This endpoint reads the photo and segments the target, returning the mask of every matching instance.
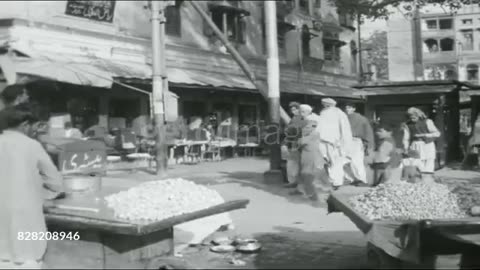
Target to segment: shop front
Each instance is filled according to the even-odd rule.
[[[394,135],[397,145],[402,145],[402,133],[400,128],[402,123],[406,122],[406,112],[409,107],[417,107],[427,114],[428,117],[433,120],[436,126],[440,131],[442,135],[436,142],[438,161],[437,167],[440,167],[451,161],[456,161],[461,157],[460,142],[460,91],[469,89],[470,85],[456,81],[420,81],[416,82],[403,82],[387,83],[372,85],[354,86],[364,92],[360,93],[366,97],[366,116],[374,122],[389,123],[394,126]]]

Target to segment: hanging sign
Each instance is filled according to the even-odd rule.
[[[64,12],[68,15],[99,21],[112,23],[113,19],[115,6],[115,1],[112,0],[108,1],[99,1],[71,0],[67,0],[66,11]]]

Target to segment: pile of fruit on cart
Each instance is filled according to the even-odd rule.
[[[139,185],[128,190],[107,196],[105,199],[108,206],[113,209],[116,217],[121,219],[134,220],[157,221],[209,208],[224,203],[223,199],[217,192],[206,187],[180,178],[147,182]]]
[[[451,186],[438,183],[416,183],[400,182],[383,184],[371,189],[366,193],[352,197],[349,201],[355,209],[371,220],[410,220],[433,219],[446,219],[465,218],[476,214],[480,205],[480,192],[476,190],[468,184]]]

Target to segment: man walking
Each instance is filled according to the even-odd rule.
[[[344,172],[344,166],[348,161],[351,155],[350,153],[350,149],[352,142],[352,133],[349,121],[347,116],[343,111],[336,107],[336,101],[330,98],[322,99],[322,104],[325,108],[321,111],[318,128],[321,140],[320,145],[321,150],[328,164],[328,173],[334,189],[338,189],[344,182],[345,173]]]
[[[373,130],[367,118],[356,112],[356,105],[353,103],[347,103],[345,107],[352,131],[353,138],[351,148],[351,158],[350,167],[352,175],[346,174],[346,178],[355,184],[368,184],[365,166],[365,156],[370,153],[374,146],[374,139]]]
[[[290,122],[286,128],[286,137],[285,142],[283,146],[284,152],[288,153],[287,158],[287,178],[289,183],[284,186],[287,188],[296,188],[298,184],[298,179],[300,172],[300,153],[298,149],[298,141],[301,137],[301,131],[304,125],[304,121],[300,113],[300,103],[296,102],[291,102],[289,105],[290,111],[292,114],[292,118]]]

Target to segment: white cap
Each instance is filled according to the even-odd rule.
[[[338,103],[333,99],[331,98],[324,98],[323,100],[322,98],[322,103],[326,104],[335,105]]]
[[[306,104],[301,104],[299,107],[300,110],[303,110],[309,112],[307,113],[311,113],[313,110],[313,109],[310,105]]]

